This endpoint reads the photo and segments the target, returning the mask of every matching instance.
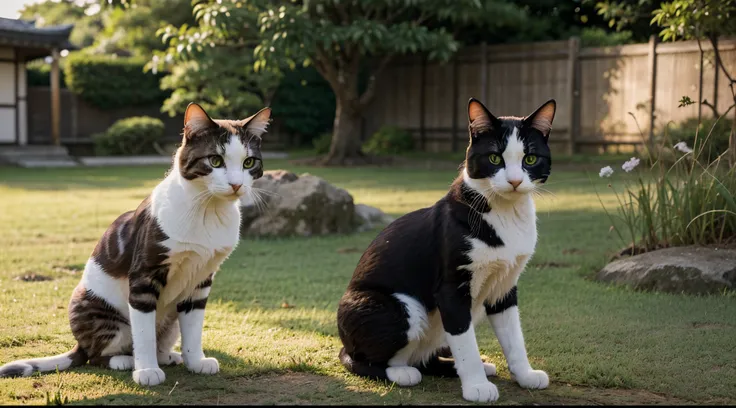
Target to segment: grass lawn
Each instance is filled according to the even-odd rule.
[[[593,186],[601,192],[601,199],[613,208],[615,201],[604,180],[581,171],[554,170],[547,186],[553,193],[537,201],[540,238],[536,255],[519,281],[519,300],[528,351],[533,367],[547,371],[552,381],[548,390],[526,391],[511,382],[501,349],[487,324],[477,330],[481,354],[499,367],[499,377],[493,380],[500,388],[500,404],[736,403],[736,297],[732,294],[704,297],[635,292],[624,288],[606,286],[588,279],[621,245],[602,210]],[[463,404],[459,380],[426,377],[418,387],[405,389],[348,375],[337,362],[339,343],[335,321],[336,306],[360,256],[377,231],[345,236],[281,239],[244,239],[217,275],[207,308],[204,338],[205,354],[219,358],[221,374],[206,377],[190,374],[182,367],[165,368],[166,383],[152,388],[138,387],[129,373],[85,367],[66,372],[0,380],[0,404],[45,404],[47,393],[69,399],[70,403],[160,404],[223,403],[250,404],[300,403],[323,404]],[[102,232],[119,214],[138,205],[167,170],[161,167],[29,170],[0,169],[0,362],[63,353],[75,344],[67,322],[67,303],[85,262]],[[457,171],[402,168],[348,169],[307,168],[271,160],[265,166],[315,174],[351,192],[357,202],[376,206],[396,216],[429,205],[444,195]],[[14,278],[34,272],[51,280],[26,282]]]

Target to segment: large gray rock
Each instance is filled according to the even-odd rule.
[[[352,196],[345,190],[331,185],[321,178],[308,174],[297,175],[284,170],[265,171],[264,176],[254,182],[253,186],[260,199],[254,200],[247,193],[241,201],[242,207],[241,235],[245,237],[250,236],[306,236],[353,232],[358,224],[355,219],[355,210]]]
[[[732,289],[736,288],[736,250],[707,248],[694,246],[687,247],[675,247],[650,252],[614,261],[601,270],[597,275],[597,280],[625,284],[639,290],[654,290],[675,293],[699,294],[718,293],[725,288]]]

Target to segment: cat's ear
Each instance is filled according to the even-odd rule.
[[[204,129],[216,127],[218,126],[209,116],[201,106],[192,102],[187,107],[184,119],[184,129],[185,139],[189,138],[198,132]]]
[[[241,120],[239,124],[243,127],[251,134],[261,138],[266,131],[266,129],[270,121],[271,113],[271,108],[267,107],[262,109],[255,114],[245,119]]]
[[[523,120],[524,124],[540,131],[546,140],[549,136],[552,127],[552,123],[555,115],[556,107],[556,100],[551,99],[538,108],[536,111],[529,115]]]
[[[499,120],[480,102],[474,98],[470,98],[468,104],[468,119],[471,136],[481,131],[493,129],[494,127],[498,126]]]

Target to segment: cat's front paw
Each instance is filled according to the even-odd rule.
[[[159,368],[147,368],[143,369],[133,370],[133,379],[138,385],[153,386],[158,385],[164,382],[165,378],[164,372]]]
[[[190,361],[186,364],[189,371],[200,374],[215,374],[219,372],[219,364],[216,358],[207,358],[205,357],[200,360],[192,362]]]
[[[466,386],[462,386],[463,397],[465,400],[473,402],[493,402],[497,400],[499,396],[498,388],[491,382],[487,382],[479,384]]]
[[[166,366],[169,365],[178,365],[183,363],[183,359],[181,354],[173,351],[168,351],[170,352],[161,353],[157,355],[158,364]]]
[[[529,370],[525,372],[520,374],[514,374],[513,376],[517,383],[522,387],[532,389],[543,389],[547,388],[549,384],[549,380],[548,376],[544,371],[540,370]]]

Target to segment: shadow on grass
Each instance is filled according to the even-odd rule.
[[[9,188],[36,191],[51,191],[115,189],[140,187],[148,183],[156,183],[164,178],[167,168],[163,166],[142,166],[138,167],[113,167],[95,168],[85,167],[56,169],[52,168],[28,169],[9,167],[0,167],[0,186]]]

